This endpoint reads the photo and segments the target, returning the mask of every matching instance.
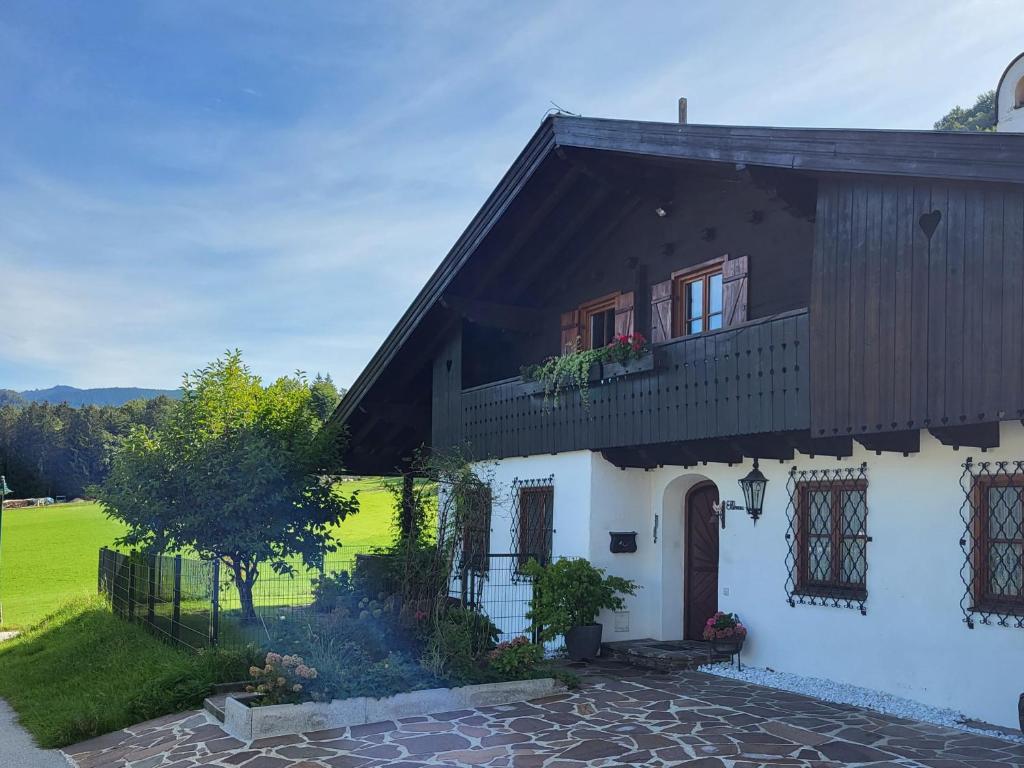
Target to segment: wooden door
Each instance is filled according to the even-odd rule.
[[[720,500],[718,490],[713,482],[704,482],[693,488],[687,495],[684,506],[686,529],[684,596],[684,618],[685,640],[701,640],[706,620],[717,611],[719,544],[719,529],[712,505]]]

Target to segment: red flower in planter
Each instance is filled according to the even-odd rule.
[[[737,638],[745,638],[747,630],[734,613],[725,613],[720,611],[707,620],[703,634],[705,640]]]

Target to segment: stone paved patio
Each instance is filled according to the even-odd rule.
[[[628,765],[721,768],[764,766],[921,766],[940,768],[1024,765],[1024,746],[923,723],[908,721],[696,672],[650,673],[607,662],[588,672],[580,690],[534,702],[461,711],[244,743],[227,736],[213,717],[202,711],[164,718],[66,749],[79,768],[194,768],[201,766],[257,768],[410,768],[433,765],[488,766],[495,768],[580,768]]]

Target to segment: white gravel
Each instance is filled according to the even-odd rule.
[[[939,708],[874,690],[823,679],[778,672],[770,669],[744,666],[742,671],[727,663],[699,666],[700,671],[768,687],[805,695],[834,703],[846,704],[872,710],[892,716],[931,723],[977,734],[999,738],[1018,743],[1024,743],[1024,736],[1019,733],[973,727],[966,722],[970,719],[955,710]]]

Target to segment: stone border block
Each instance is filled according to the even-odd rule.
[[[543,697],[565,690],[565,686],[551,677],[531,680],[490,683],[452,688],[440,688],[401,693],[381,699],[362,697],[330,701],[250,707],[243,700],[230,696],[226,699],[224,728],[230,735],[243,741],[357,725],[457,710],[515,703]]]

